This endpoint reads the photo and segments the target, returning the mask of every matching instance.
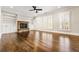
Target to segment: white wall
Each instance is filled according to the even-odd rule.
[[[79,33],[79,7],[75,8],[74,7],[71,11],[71,26],[72,32]]]
[[[16,20],[17,20],[16,15],[4,12],[1,12],[1,25],[2,33],[7,33],[16,32],[17,28],[16,25],[17,27]],[[13,17],[9,17],[12,16],[13,16]],[[9,16],[6,16],[7,15]],[[14,17],[14,16],[15,16],[16,17]]]
[[[2,35],[1,28],[1,6],[0,9],[0,39],[1,37],[1,33]]]
[[[17,30],[17,21],[25,21],[29,22],[28,18],[24,17],[25,16],[18,14],[20,15],[12,14],[14,13],[9,13],[9,10],[8,12],[7,10],[8,13],[5,12],[7,11],[2,11],[4,12],[1,12],[1,24],[2,22],[1,27],[2,31],[0,32],[5,33],[10,33],[18,31]],[[16,17],[8,17],[4,15],[14,16]]]

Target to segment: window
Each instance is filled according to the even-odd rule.
[[[70,31],[70,12],[68,11],[66,12],[59,13],[60,26],[60,30],[69,31]]]
[[[54,14],[42,16],[36,18],[34,23],[35,23],[34,29],[36,27],[38,29],[48,30],[59,31],[70,31],[70,12],[69,11],[65,11],[65,12],[54,13]]]

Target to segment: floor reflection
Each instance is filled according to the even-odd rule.
[[[29,32],[15,33],[13,33],[3,34],[1,38],[0,47],[1,47],[0,51],[7,51],[5,52],[10,51],[8,52],[12,51],[10,52],[14,51],[17,52],[15,51],[24,52],[66,52],[70,51],[68,52],[73,51],[79,51],[79,36],[67,35],[63,35],[56,33],[50,33],[39,31],[31,31]]]
[[[70,48],[70,41],[68,37],[66,36],[60,36],[59,41],[60,39],[60,45],[59,43],[60,47],[59,45],[60,51],[66,51],[64,52],[68,51],[66,52],[71,51]]]

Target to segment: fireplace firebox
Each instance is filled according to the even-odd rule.
[[[29,22],[23,21],[17,21],[17,31],[20,32],[28,31],[29,30],[28,23]]]

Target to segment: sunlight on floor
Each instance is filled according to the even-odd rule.
[[[64,52],[63,51],[65,51],[66,52],[67,50],[67,52],[70,51],[70,42],[68,37],[62,36],[61,35],[59,44],[60,46],[59,45],[60,51]]]

